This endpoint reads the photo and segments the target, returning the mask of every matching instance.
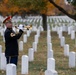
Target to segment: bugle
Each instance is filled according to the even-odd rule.
[[[32,25],[26,25],[28,26],[23,26],[24,31],[25,30],[28,30],[32,29]],[[16,29],[19,29],[19,27],[15,26]]]

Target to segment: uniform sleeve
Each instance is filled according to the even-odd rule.
[[[6,39],[19,39],[23,33],[23,31],[21,30],[18,31],[20,32],[16,34],[12,32],[8,32],[5,36]]]

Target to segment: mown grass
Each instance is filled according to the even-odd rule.
[[[47,36],[46,31],[42,32],[41,33],[39,39],[39,41],[37,47],[37,52],[34,53],[34,61],[30,62],[29,63],[29,74],[27,75],[44,75],[44,73],[47,68],[47,45],[46,40],[47,42],[46,38],[47,40],[46,34]],[[69,68],[68,62],[69,64],[68,60],[69,58],[64,56],[64,48],[60,46],[60,38],[59,40],[58,36],[56,32],[51,32],[52,40],[52,46],[54,53],[55,62],[56,68],[55,66],[57,73],[58,71],[58,75],[76,75],[76,67],[74,68]],[[19,57],[17,71],[17,75],[21,75],[21,59],[22,55],[28,55],[28,49],[32,47],[32,43],[34,42],[34,37],[36,34],[36,32],[32,32],[30,36],[29,38],[28,36],[27,43],[24,44],[24,48],[23,52],[19,52]],[[63,36],[65,36],[65,38],[66,42],[64,43],[69,44],[70,48],[70,51],[75,51],[76,50],[75,43],[74,41],[76,40],[71,40],[70,35],[68,35],[66,31],[65,33],[64,31]],[[0,45],[4,46],[3,47],[3,53],[5,48],[4,45],[4,41],[3,43],[2,38],[0,35]],[[6,75],[5,72],[3,74],[2,71],[0,71],[0,75]],[[21,37],[19,41],[22,40],[23,37]]]

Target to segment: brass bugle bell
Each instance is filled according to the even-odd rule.
[[[32,29],[32,25],[27,25],[29,26],[24,26],[24,30],[27,30]],[[16,29],[20,29],[16,26],[15,27]]]

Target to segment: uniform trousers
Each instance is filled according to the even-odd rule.
[[[17,67],[18,57],[19,56],[12,56],[14,57],[8,56],[9,57],[6,56],[7,65],[8,63],[12,63],[16,65]]]

